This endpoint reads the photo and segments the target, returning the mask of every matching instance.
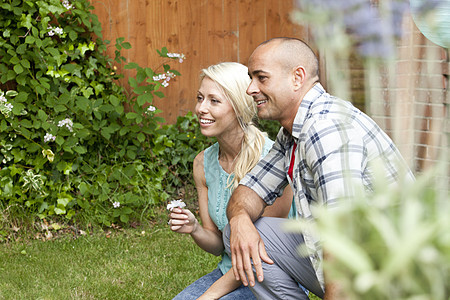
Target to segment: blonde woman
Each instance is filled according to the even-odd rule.
[[[247,67],[239,63],[225,62],[203,69],[200,77],[201,83],[197,95],[197,102],[195,110],[198,117],[202,134],[209,137],[216,137],[217,143],[199,153],[194,160],[193,173],[198,196],[199,211],[201,224],[189,210],[177,208],[171,210],[169,223],[171,230],[175,232],[190,234],[199,247],[206,251],[215,255],[221,255],[222,259],[215,270],[199,279],[189,286],[174,298],[178,300],[183,299],[197,299],[216,282],[215,286],[207,292],[214,292],[215,297],[225,299],[255,299],[249,288],[236,281],[231,273],[223,277],[231,268],[231,259],[224,251],[222,236],[222,230],[228,222],[226,212],[228,201],[232,191],[237,187],[240,179],[255,166],[258,161],[269,151],[273,143],[269,138],[254,125],[253,121],[257,114],[256,105],[252,98],[245,93],[250,82]],[[292,204],[293,195],[291,189],[287,187],[276,206],[267,207],[264,216],[287,217]]]

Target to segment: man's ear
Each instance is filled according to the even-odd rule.
[[[296,91],[301,88],[301,87],[306,80],[306,71],[304,67],[302,66],[298,66],[294,68],[293,77],[294,84],[294,88]]]

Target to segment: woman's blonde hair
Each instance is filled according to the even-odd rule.
[[[231,62],[223,62],[209,67],[201,71],[200,79],[202,80],[207,77],[214,81],[218,87],[222,90],[227,99],[233,107],[240,125],[244,132],[244,137],[242,143],[240,152],[235,159],[234,170],[230,175],[234,173],[234,178],[228,181],[228,186],[232,191],[237,187],[240,180],[256,165],[260,158],[265,141],[266,134],[262,132],[256,127],[254,122],[257,116],[257,109],[253,98],[246,93],[247,88],[250,84],[250,80],[247,67],[239,63]]]

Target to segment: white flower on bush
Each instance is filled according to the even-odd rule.
[[[40,174],[34,174],[32,170],[30,169],[29,171],[28,169],[23,177],[24,184],[23,185],[24,190],[27,191],[30,189],[32,190],[39,191],[41,188],[43,184],[43,181]]]
[[[56,138],[57,137],[49,133],[45,133],[47,134],[44,137],[44,142],[46,142],[46,143],[51,141],[55,141]]]
[[[166,55],[170,58],[178,58],[180,64],[181,63],[184,61],[185,57],[185,56],[182,52],[181,54],[179,53],[169,53]]]
[[[148,105],[147,112],[152,112],[156,111],[156,107],[155,107],[151,105],[149,107]]]
[[[171,78],[175,78],[177,76],[173,73],[168,71],[165,73],[161,74],[154,76],[153,75],[153,80],[156,81],[164,80],[161,84],[162,86],[167,87],[169,85],[168,80],[169,82]]]
[[[64,0],[63,2],[62,0],[62,5],[68,10],[69,10],[73,7],[68,0]]]
[[[167,206],[167,210],[171,211],[172,209],[177,208],[183,208],[187,205],[180,199],[178,200],[172,200]]]
[[[72,120],[71,120],[68,118],[65,119],[60,121],[59,122],[57,126],[59,127],[63,127],[65,126],[71,133],[73,130],[73,124]]]
[[[49,25],[47,28],[49,30],[48,35],[51,36],[55,36],[53,35],[57,34],[61,36],[64,32],[62,28],[60,27],[53,27]]]
[[[120,206],[120,202],[117,201],[113,203],[113,207],[115,208],[119,208]]]
[[[156,81],[157,81],[161,80],[166,79],[166,74],[160,74],[156,76],[153,76],[153,80]]]
[[[10,103],[8,101],[4,95],[4,92],[0,90],[0,112],[8,118],[13,108],[13,105]]]
[[[53,162],[55,156],[53,152],[51,152],[53,151],[49,149],[46,149],[42,150],[43,157],[47,157],[47,159],[51,162]]]

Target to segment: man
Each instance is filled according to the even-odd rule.
[[[323,258],[319,238],[307,230],[300,234],[286,233],[282,228],[283,219],[259,218],[266,205],[271,205],[289,182],[292,186],[299,216],[314,223],[311,205],[322,205],[331,208],[347,197],[351,197],[357,184],[370,192],[372,188],[372,176],[371,163],[376,160],[383,163],[387,182],[394,183],[403,175],[412,176],[399,152],[390,139],[377,125],[374,121],[347,102],[327,94],[319,82],[318,61],[312,50],[300,40],[291,38],[276,38],[263,43],[255,49],[249,60],[249,74],[252,80],[247,90],[257,104],[259,118],[276,120],[283,126],[272,149],[242,181],[231,197],[227,210],[229,221],[229,230],[224,233],[225,246],[230,249],[235,277],[251,287],[255,295],[261,299],[300,299],[303,294],[297,283],[323,299],[337,299],[334,286],[325,282],[321,265]],[[297,252],[300,243],[307,247],[309,255],[299,256]],[[255,281],[254,270],[257,277]]]

